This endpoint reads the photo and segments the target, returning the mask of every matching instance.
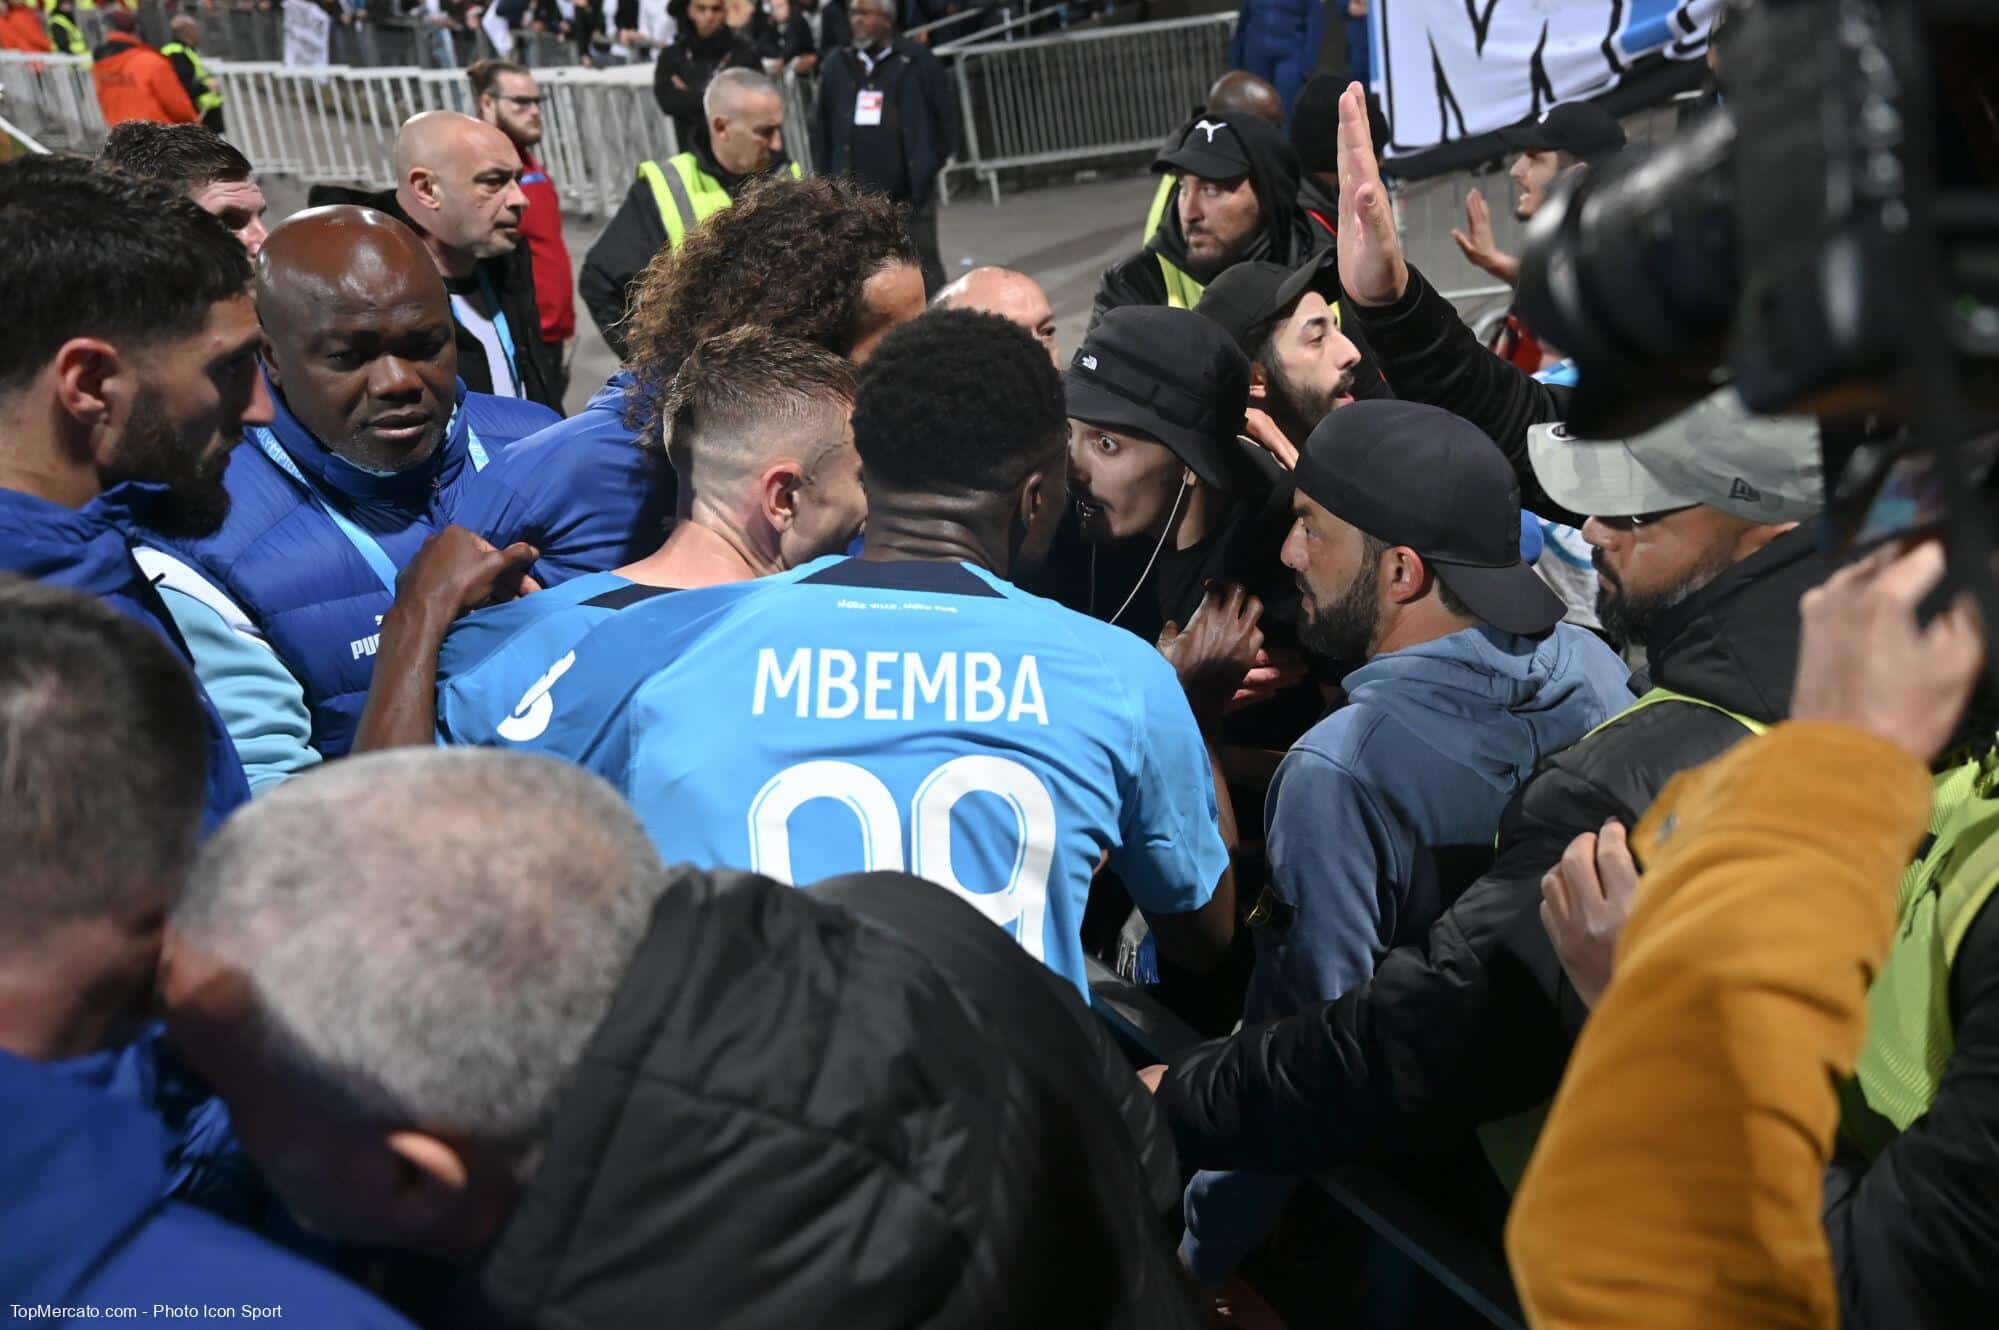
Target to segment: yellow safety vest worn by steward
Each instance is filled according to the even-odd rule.
[[[1173,264],[1164,255],[1155,255],[1164,278],[1168,307],[1192,310],[1197,305],[1205,289],[1205,284],[1199,282]]]
[[[1550,1104],[1544,1104],[1513,1117],[1484,1124],[1478,1128],[1478,1136],[1495,1174],[1510,1191],[1517,1187],[1545,1121]],[[1663,702],[1675,702],[1704,707],[1726,715],[1744,727],[1750,735],[1761,736],[1771,728],[1768,724],[1705,700],[1668,689],[1655,687],[1640,697],[1628,708],[1604,721],[1577,742],[1584,742],[1602,730],[1642,710]]]
[[[203,114],[221,107],[224,102],[223,95],[219,92],[212,76],[208,73],[198,52],[177,42],[171,42],[159,47],[160,53],[170,59],[177,54],[186,57],[193,69],[196,82],[200,90],[194,99],[197,110]]]
[[[1999,885],[1999,752],[1953,766],[1935,777],[1929,846],[1903,876],[1897,900],[1897,929],[1889,956],[1869,990],[1867,1034],[1852,1082],[1847,1085],[1840,1133],[1847,1140],[1873,1156],[1931,1107],[1955,1044],[1950,1008],[1952,966],[1967,933]]]
[[[69,17],[50,8],[46,15],[46,25],[52,44],[58,52],[84,58],[86,63],[90,63],[90,48],[84,36],[78,27]]]
[[[1162,175],[1150,206],[1140,244],[1148,244],[1164,222],[1169,202],[1173,199],[1178,180],[1177,174],[1167,172]]]
[[[1205,284],[1198,282],[1163,256],[1158,254],[1157,260],[1164,278],[1168,307],[1191,309],[1197,305],[1203,293]],[[1149,210],[1141,243],[1149,244],[1163,223],[1179,177],[1167,172],[1161,179]]]
[[[664,227],[669,247],[677,247],[688,233],[708,217],[729,207],[732,200],[720,182],[704,171],[692,152],[683,152],[669,159],[664,168],[656,161],[646,161],[639,166],[637,175],[650,186]],[[788,169],[795,180],[804,176],[799,163],[791,162]]]

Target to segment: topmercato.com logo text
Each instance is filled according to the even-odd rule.
[[[283,1319],[286,1311],[282,1305],[175,1303],[157,1303],[150,1306],[109,1304],[29,1304],[9,1303],[14,1321],[69,1320],[228,1320],[257,1321]]]

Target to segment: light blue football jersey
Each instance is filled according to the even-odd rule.
[[[499,701],[512,708],[546,668],[549,660],[561,657],[599,622],[631,604],[668,594],[667,590],[640,585],[608,571],[582,576],[461,618],[447,634],[439,655],[436,702],[438,738],[444,744],[490,742],[493,735],[508,730],[519,732],[530,723],[530,716],[493,719],[492,706]],[[479,738],[461,738],[458,732],[461,714]]]
[[[580,762],[625,792],[667,861],[746,869],[799,885],[850,872],[901,868],[959,893],[1087,995],[1079,933],[1093,873],[1105,853],[1139,906],[1156,913],[1183,913],[1206,905],[1227,864],[1206,750],[1174,672],[1155,649],[1133,635],[1026,593],[987,572],[957,563],[875,562],[834,556],[771,578],[643,600],[604,617],[579,638],[523,636],[504,671],[487,666],[482,688],[449,686],[447,738],[541,751]]]

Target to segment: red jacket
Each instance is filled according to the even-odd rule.
[[[0,50],[13,50],[37,53],[50,53],[53,48],[45,30],[40,11],[35,7],[24,4],[5,4],[0,10]]]
[[[522,149],[523,173],[521,185],[529,200],[520,228],[530,247],[533,264],[535,294],[541,321],[540,337],[546,343],[564,343],[575,335],[576,322],[573,268],[563,236],[559,194],[543,165]]]
[[[93,54],[92,76],[107,128],[135,119],[167,123],[196,123],[201,118],[167,58],[132,35],[113,31]]]

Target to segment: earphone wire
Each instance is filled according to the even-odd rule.
[[[1189,487],[1183,484],[1179,486],[1174,505],[1167,522],[1144,569],[1124,602],[1107,622],[1115,624],[1125,611],[1129,609],[1152,571],[1167,539],[1174,533],[1181,507]],[[1094,547],[1092,553],[1092,595],[1095,587]]]

